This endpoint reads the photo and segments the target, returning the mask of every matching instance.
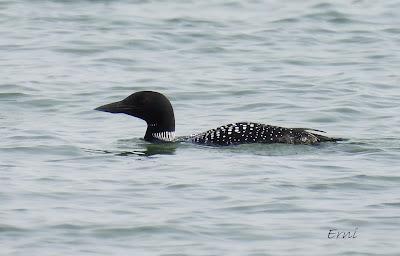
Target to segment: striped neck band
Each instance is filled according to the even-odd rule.
[[[158,139],[159,140],[169,142],[174,141],[175,137],[175,132],[165,131],[167,132],[163,132],[153,133],[152,134],[153,137]]]

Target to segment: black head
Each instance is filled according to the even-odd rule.
[[[161,93],[150,91],[141,91],[132,94],[126,98],[120,101],[104,105],[97,108],[95,110],[113,113],[124,113],[141,119],[147,122],[148,126],[146,133],[145,139],[150,140],[154,137],[153,134],[157,134],[165,132],[175,132],[175,122],[173,109],[169,100]]]

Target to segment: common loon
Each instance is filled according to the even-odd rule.
[[[183,140],[199,144],[214,145],[229,145],[251,143],[269,143],[304,144],[316,144],[320,142],[333,142],[343,140],[339,138],[333,138],[314,133],[308,131],[323,132],[319,130],[303,128],[287,128],[251,122],[239,122],[222,126],[197,134],[182,138]],[[178,140],[175,137],[175,123],[174,112],[171,104],[167,97],[160,93],[152,91],[139,91],[120,101],[104,105],[97,108],[95,110],[112,113],[124,113],[141,119],[147,122],[147,128],[144,139],[151,142],[173,142]]]

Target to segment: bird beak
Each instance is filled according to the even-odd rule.
[[[130,110],[132,110],[132,108],[133,107],[129,106],[121,101],[117,101],[119,102],[116,102],[100,106],[100,107],[95,108],[95,110],[100,111],[112,113],[126,113]]]

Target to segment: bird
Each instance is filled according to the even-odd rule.
[[[147,129],[144,138],[145,141],[156,143],[185,141],[197,144],[221,146],[255,143],[261,143],[270,144],[274,143],[315,145],[324,142],[335,142],[343,140],[342,138],[335,138],[322,135],[315,132],[325,133],[324,131],[306,128],[288,128],[276,126],[253,122],[240,122],[223,125],[216,128],[200,133],[177,138],[175,134],[175,120],[173,108],[168,98],[161,93],[153,91],[140,91],[132,94],[122,100],[97,107],[94,110],[112,113],[121,113],[136,117],[146,121],[147,125]]]

